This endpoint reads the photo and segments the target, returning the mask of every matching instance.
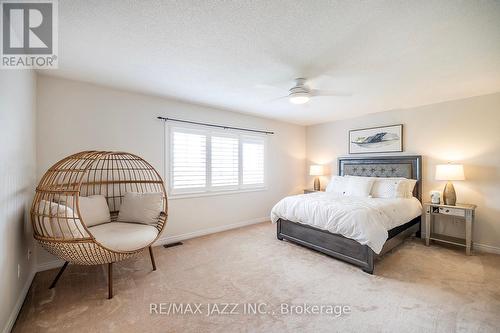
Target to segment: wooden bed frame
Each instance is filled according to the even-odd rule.
[[[370,247],[363,245],[352,239],[347,238],[339,234],[335,234],[303,224],[281,219],[277,221],[277,237],[280,241],[285,239],[361,267],[363,271],[373,274],[374,266],[374,259],[389,251],[401,243],[404,239],[413,234],[420,236],[420,228],[421,216],[390,230],[388,239],[384,245],[380,254],[376,255]],[[339,175],[390,177],[403,177],[417,180],[413,194],[421,201],[422,182],[421,177],[421,156],[385,156],[381,157],[354,157],[338,158],[338,169]]]

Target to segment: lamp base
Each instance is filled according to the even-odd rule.
[[[456,193],[453,185],[451,182],[447,182],[447,183],[443,192],[443,200],[445,205],[449,205],[454,206],[456,205]]]
[[[320,191],[320,182],[319,177],[315,177],[314,182],[314,190],[316,191]]]

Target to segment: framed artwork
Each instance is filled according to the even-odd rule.
[[[396,125],[350,130],[349,133],[349,154],[375,153],[396,152],[403,152],[403,125],[401,124]]]

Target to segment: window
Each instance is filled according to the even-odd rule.
[[[206,135],[193,133],[175,131],[173,132],[172,157],[172,172],[173,188],[179,189],[200,188],[205,187],[207,183],[206,174]]]
[[[211,182],[213,187],[224,186],[237,186],[239,183],[239,147],[238,138],[217,136],[211,136]]]
[[[244,185],[260,184],[264,183],[264,145],[262,140],[257,140],[247,139],[242,142],[242,163],[243,173],[242,171],[243,179],[242,181]]]
[[[199,193],[207,193],[261,188],[265,187],[265,148],[266,138],[261,135],[255,135],[241,134],[235,131],[213,131],[209,129],[185,127],[170,127],[170,160],[169,164],[170,194],[177,195]]]

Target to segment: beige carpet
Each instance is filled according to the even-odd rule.
[[[115,265],[115,298],[107,300],[106,274],[103,267],[89,267],[69,266],[55,290],[47,289],[57,270],[37,273],[13,332],[214,332],[219,331],[278,332],[282,331],[309,332],[500,332],[500,255],[478,254],[468,257],[461,250],[434,245],[430,247],[423,246],[419,240],[409,240],[376,263],[375,275],[369,275],[352,266],[310,250],[275,238],[275,226],[267,223],[252,226],[186,241],[183,246],[167,249],[155,247],[158,270],[152,273],[148,255]],[[307,304],[349,306],[351,312],[338,317],[328,314],[280,314],[280,303],[298,305]],[[184,312],[189,302],[195,309],[195,303],[202,307],[203,314],[165,314],[170,303],[184,304]],[[265,314],[244,314],[244,303],[262,303],[261,309]],[[150,314],[150,303],[164,303],[163,314]],[[222,311],[225,303],[237,303],[236,314],[228,314],[234,305]],[[207,316],[209,305],[213,314]],[[214,308],[217,303],[219,315]]]

